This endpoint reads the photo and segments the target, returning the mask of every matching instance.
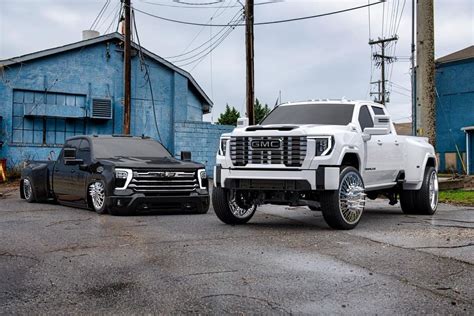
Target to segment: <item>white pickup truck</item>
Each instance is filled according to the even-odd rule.
[[[230,133],[222,135],[216,161],[212,201],[216,215],[227,224],[243,224],[249,221],[260,204],[272,204],[298,206],[305,205],[312,210],[321,210],[326,223],[334,229],[352,229],[358,224],[364,209],[366,198],[373,199],[383,196],[389,199],[390,205],[396,205],[399,196],[403,213],[430,215],[436,211],[438,202],[437,164],[434,149],[424,137],[398,136],[386,110],[382,105],[366,101],[320,100],[314,101],[282,104],[274,109],[259,125],[246,126],[245,120],[240,120],[236,129]]]

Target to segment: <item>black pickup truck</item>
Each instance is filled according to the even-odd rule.
[[[209,198],[208,181],[204,165],[190,161],[190,153],[182,153],[181,160],[175,159],[162,144],[149,138],[143,137],[115,136],[74,136],[67,140],[56,161],[27,161],[23,170],[20,186],[20,196],[28,202],[43,201],[56,201],[64,205],[92,209],[101,214],[108,212],[114,215],[121,215],[137,211],[160,210],[192,210],[198,213],[206,213],[209,208]]]

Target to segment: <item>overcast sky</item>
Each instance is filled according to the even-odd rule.
[[[393,48],[388,51],[399,57],[399,61],[394,64],[389,78],[394,84],[388,108],[396,122],[410,120],[410,65],[409,61],[411,38],[411,0],[388,0],[386,4],[380,4],[367,8],[331,16],[296,22],[255,27],[255,61],[256,95],[262,102],[274,105],[280,90],[283,102],[324,98],[369,99],[369,80],[379,80],[380,70],[371,64],[371,50],[368,44],[369,37],[376,38],[383,36],[390,36],[399,21],[394,18],[394,12],[402,13],[398,32],[399,40],[393,53]],[[12,57],[81,40],[81,31],[90,27],[106,0],[0,0],[0,59]],[[216,119],[227,103],[234,106],[243,113],[245,98],[245,47],[243,27],[236,27],[224,41],[198,65],[193,64],[182,67],[191,73],[215,103],[213,114],[206,116],[206,120]],[[204,27],[183,25],[164,21],[136,12],[137,26],[143,46],[162,57],[175,56],[199,46],[222,29],[218,27]],[[435,0],[435,54],[437,58],[474,44],[474,0]],[[132,4],[138,9],[169,18],[204,23],[208,23],[212,15],[212,24],[227,24],[241,9],[236,0],[132,0]],[[367,4],[367,0],[281,0],[275,3],[255,5],[255,22],[276,20],[324,13]],[[112,0],[96,29],[103,33],[115,29],[114,16],[119,7],[119,0]],[[183,6],[176,2],[184,2],[198,4],[217,2],[210,8],[204,5],[195,5],[190,8],[162,6],[158,4]],[[173,60],[195,55],[198,51]],[[268,0],[255,0],[257,4]],[[178,66],[188,61],[180,61]]]

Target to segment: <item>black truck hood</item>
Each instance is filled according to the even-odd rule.
[[[101,162],[107,162],[114,165],[116,167],[136,169],[160,169],[183,170],[190,170],[203,169],[206,167],[201,163],[182,161],[171,157],[167,158],[159,158],[147,157],[143,158],[133,157],[117,157],[115,158],[100,159]]]

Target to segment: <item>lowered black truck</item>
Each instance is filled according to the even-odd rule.
[[[43,201],[55,201],[64,205],[92,209],[101,214],[108,212],[114,215],[120,215],[138,211],[159,210],[193,210],[198,213],[206,213],[209,208],[209,200],[208,181],[204,165],[190,161],[189,154],[186,160],[183,154],[181,160],[176,159],[158,142],[148,138],[123,136],[77,136],[68,139],[56,161],[27,161],[23,170],[20,186],[20,196],[28,202]]]

